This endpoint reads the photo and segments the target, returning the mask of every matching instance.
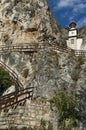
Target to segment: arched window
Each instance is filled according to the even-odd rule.
[[[74,44],[74,39],[71,39],[71,44]]]

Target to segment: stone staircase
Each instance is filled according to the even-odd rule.
[[[51,121],[52,124],[53,122],[56,123],[56,121],[52,116],[52,114],[50,108],[50,103],[46,101],[45,103],[45,101],[37,100],[26,99],[26,102],[23,102],[17,105],[18,106],[10,107],[5,109],[0,112],[0,128],[2,129],[14,127],[12,128],[14,128],[33,127],[31,128],[37,127],[35,128],[40,127],[40,124],[42,119],[46,121],[47,122]]]
[[[25,119],[21,119],[24,118],[28,117],[27,116],[26,114],[26,117],[22,117],[24,116],[25,106],[17,106],[17,108],[12,108],[6,109],[1,111],[0,116],[0,128],[4,128],[2,129],[6,128],[15,127],[22,127],[20,128],[25,127],[26,127]]]

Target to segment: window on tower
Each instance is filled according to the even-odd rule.
[[[71,44],[74,44],[74,39],[71,39]]]

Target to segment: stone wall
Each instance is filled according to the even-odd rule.
[[[54,112],[53,114],[50,108],[50,103],[44,100],[27,100],[25,104],[22,104],[24,103],[18,105],[17,108],[11,108],[7,110],[2,111],[0,114],[0,128],[4,128],[2,129],[9,127],[7,128],[11,127],[15,127],[19,128],[26,127],[32,127],[32,128],[36,127],[40,127],[41,120],[44,120],[45,121],[47,125],[46,124],[46,128],[48,124],[50,121],[54,128],[54,130],[58,129],[56,128],[57,124],[56,118],[54,114]]]

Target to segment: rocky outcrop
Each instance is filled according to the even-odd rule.
[[[23,88],[29,87],[27,82],[27,78],[31,76],[29,75],[33,72],[31,63],[33,55],[34,54],[30,54],[27,52],[28,53],[11,52],[12,53],[8,52],[6,52],[1,55],[0,56],[0,62],[6,63],[4,64],[7,65],[9,67],[8,71],[9,73],[11,68],[12,71],[10,72],[15,73],[16,73],[17,77],[16,81],[17,80],[18,80],[22,83],[23,87],[22,85]]]
[[[82,56],[77,56],[70,54],[59,52],[58,51],[48,47],[44,49],[42,49],[40,50],[35,53],[31,53],[25,52],[27,53],[13,52],[6,52],[6,53],[1,55],[0,58],[0,60],[4,62],[7,65],[13,70],[15,71],[15,72],[18,76],[19,80],[23,85],[24,88],[29,87],[34,87],[34,98],[40,97],[41,98],[45,98],[49,99],[53,94],[54,90],[58,90],[59,89],[71,91],[74,90],[75,89],[80,90],[81,86],[82,88],[81,83],[85,88],[85,71],[84,71],[86,68],[85,69],[85,64],[86,58]],[[81,82],[82,80],[82,83]],[[74,86],[74,89],[73,88]]]
[[[33,92],[33,98],[37,100],[40,99],[40,100],[43,99],[46,101],[46,99],[50,100],[53,95],[54,91],[62,90],[63,91],[74,94],[76,93],[80,95],[81,97],[81,105],[79,106],[80,108],[80,113],[82,117],[82,123],[83,125],[86,121],[84,117],[84,116],[86,113],[86,100],[85,102],[86,95],[86,81],[85,77],[86,73],[86,57],[82,56],[74,56],[76,55],[60,52],[51,48],[47,47],[48,48],[42,49],[40,50],[35,53],[31,54],[27,52],[26,53],[12,52],[6,52],[6,54],[1,55],[0,58],[2,60],[12,69],[18,74],[19,80],[23,83],[23,87],[34,87]],[[0,116],[1,123],[2,128],[3,126],[3,125],[2,118],[5,119],[4,118],[4,114],[3,117],[1,118]],[[23,122],[26,123],[22,126],[27,126],[27,124],[30,121],[26,121],[27,123]],[[26,113],[28,113],[28,109],[27,108]],[[21,111],[23,111],[22,108],[21,106]],[[7,116],[8,116],[8,112],[7,111]],[[27,102],[27,106],[29,105]],[[11,116],[9,116],[9,118],[10,119]],[[19,120],[21,122],[21,126],[22,124],[22,122]],[[20,114],[19,117],[17,118],[20,118]],[[7,120],[8,118],[8,117],[6,117]],[[51,120],[50,116],[49,119]],[[26,116],[24,115],[23,115],[24,117]],[[44,116],[41,117],[44,118]],[[29,117],[26,118],[29,119]]]
[[[9,55],[5,54],[1,57],[8,65],[21,75],[20,82],[21,80],[25,88],[26,87],[34,87],[33,96],[34,99],[51,99],[53,96],[54,91],[62,90],[69,93],[76,94],[74,93],[80,94],[81,98],[81,100],[82,108],[80,104],[80,114],[83,115],[86,113],[85,111],[86,109],[86,101],[84,100],[86,93],[86,81],[85,77],[86,73],[86,57],[80,56],[76,56],[72,54],[70,54],[59,52],[51,48],[47,48],[45,49],[39,50],[38,52],[33,54],[34,55],[30,57],[30,54],[26,53],[27,54],[21,53],[17,53],[13,52],[8,54]],[[24,69],[32,70],[31,71],[31,72],[27,74],[27,70]],[[82,118],[82,124],[85,122],[85,118],[84,121]],[[7,57],[6,59],[6,55]],[[14,69],[13,67],[14,65]],[[27,105],[29,105],[28,103]],[[24,70],[26,71],[23,71]],[[23,77],[24,76],[26,77]],[[27,110],[28,112],[28,109]],[[82,117],[83,119],[83,116]],[[84,127],[85,129],[85,126]]]
[[[19,79],[23,85],[23,88],[30,87],[34,87],[33,96],[34,99],[48,99],[48,101],[53,95],[54,91],[62,90],[66,92],[74,94],[75,93],[80,94],[81,98],[81,103],[83,107],[81,109],[80,114],[84,115],[83,112],[85,113],[86,107],[86,101],[84,100],[86,93],[84,90],[86,90],[86,78],[85,80],[86,74],[86,57],[82,56],[76,56],[72,54],[69,54],[58,51],[54,48],[54,49],[47,47],[44,49],[39,50],[35,53],[23,52],[14,52],[6,51],[0,55],[0,60],[1,60],[12,69],[17,73]],[[50,9],[46,0],[0,0],[0,44],[4,44],[8,45],[13,44],[22,44],[24,43],[37,44],[41,42],[45,44],[46,43],[50,44],[51,45],[55,43],[63,44],[67,44],[65,42],[65,30],[63,30],[63,36],[61,36],[61,34],[60,29],[51,13]],[[19,123],[21,126],[23,121],[27,118],[26,122],[24,122],[26,126],[32,123],[33,121],[30,122],[29,117],[29,110],[28,105],[32,105],[27,102],[27,108],[25,105],[21,108],[18,109],[18,113],[16,114],[20,113],[20,114],[17,118],[20,119],[18,123]],[[13,110],[11,114],[10,109],[7,115],[7,119],[11,119],[10,114],[12,115]],[[4,114],[3,116],[0,120],[0,126],[5,124],[3,124]],[[41,120],[41,116],[43,119],[43,115],[39,114]],[[23,114],[23,118],[21,121],[21,115]],[[85,36],[84,34],[84,44],[85,42]],[[38,107],[36,103],[35,108],[37,108]],[[82,122],[85,122],[85,120],[82,119]],[[34,117],[34,115],[32,111],[32,116]],[[16,118],[16,117],[15,116],[15,121],[17,122]],[[15,113],[17,109],[15,108]],[[39,113],[44,113],[40,110],[41,112]],[[81,31],[84,33],[82,29]],[[38,113],[39,109],[37,109]],[[44,119],[47,117],[46,115]],[[33,111],[36,112],[34,109]],[[63,39],[60,38],[63,37]]]
[[[34,97],[44,98],[48,98],[48,100],[52,96],[54,91],[59,89],[66,90],[72,93],[72,91],[76,91],[80,90],[81,87],[86,87],[85,84],[85,79],[83,79],[83,75],[85,74],[84,69],[85,71],[85,64],[86,58],[82,56],[77,57],[69,54],[58,52],[54,50],[47,48],[44,50],[42,50],[38,52],[38,53],[33,56],[32,65],[33,73],[31,74],[29,82],[30,86],[35,88],[34,91]],[[82,82],[81,84],[79,83]]]
[[[59,41],[61,36],[60,29],[53,16],[48,5],[47,0],[9,0],[1,0],[0,3],[0,43],[5,43],[6,45],[22,43],[34,43],[46,41],[48,42],[55,41],[53,40]]]

